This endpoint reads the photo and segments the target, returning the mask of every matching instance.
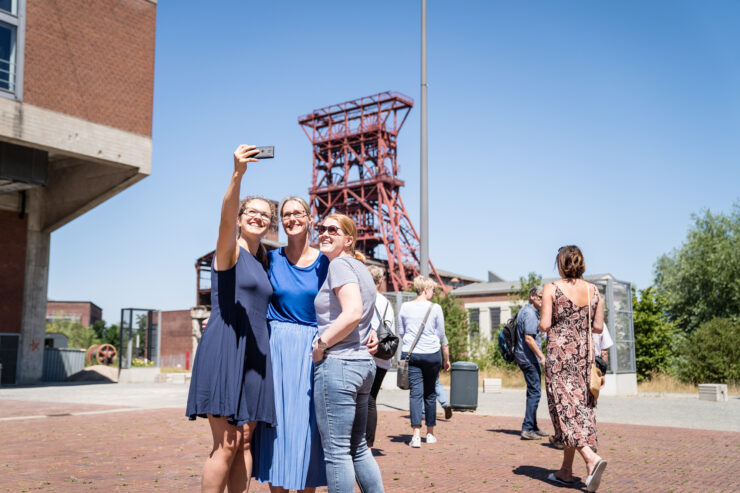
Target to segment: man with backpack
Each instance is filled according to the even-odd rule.
[[[520,309],[516,318],[516,340],[514,344],[514,360],[522,370],[527,386],[526,410],[522,425],[521,438],[528,440],[536,440],[549,435],[538,428],[536,415],[541,395],[541,370],[545,363],[545,357],[541,349],[541,339],[539,329],[539,313],[542,303],[542,287],[533,287],[529,293],[529,303]]]

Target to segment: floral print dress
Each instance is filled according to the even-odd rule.
[[[554,439],[569,447],[598,446],[595,411],[596,403],[588,388],[590,367],[592,362],[588,361],[588,331],[589,310],[587,305],[580,307],[574,303],[556,285],[553,303],[553,322],[547,338],[545,372],[548,407],[554,429]],[[587,284],[593,293],[591,300],[591,323],[598,303],[598,297],[595,286]]]

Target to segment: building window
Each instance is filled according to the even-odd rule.
[[[21,100],[24,33],[24,0],[0,0],[0,95]]]
[[[501,325],[501,307],[491,307],[489,308],[491,327],[491,334],[493,335],[495,331],[499,330]]]
[[[477,307],[472,309],[468,309],[469,331],[472,336],[477,336],[479,332],[480,325],[479,324],[480,311]]]

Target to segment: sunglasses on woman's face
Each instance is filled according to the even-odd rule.
[[[327,226],[321,225],[317,225],[316,228],[319,234],[327,233],[332,236],[340,236],[344,234],[341,229],[336,226],[332,225]]]

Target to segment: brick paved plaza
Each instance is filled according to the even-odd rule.
[[[16,418],[0,420],[2,443],[0,450],[0,492],[45,491],[198,491],[202,464],[210,449],[210,434],[206,420],[189,422],[178,409],[139,410],[106,412],[107,406],[3,400],[0,404],[0,418]],[[497,491],[546,492],[563,490],[545,481],[546,475],[560,464],[561,452],[540,441],[521,441],[518,434],[521,419],[456,413],[450,421],[438,420],[438,444],[411,450],[406,444],[410,436],[407,412],[379,412],[377,457],[387,492],[480,492]],[[707,492],[740,492],[740,477],[736,469],[740,461],[740,433],[625,425],[608,423],[600,425],[601,438],[600,453],[609,463],[600,491]],[[249,492],[267,493],[267,486],[253,482]],[[584,477],[583,462],[576,458],[576,476]],[[49,417],[29,418],[32,414]]]

